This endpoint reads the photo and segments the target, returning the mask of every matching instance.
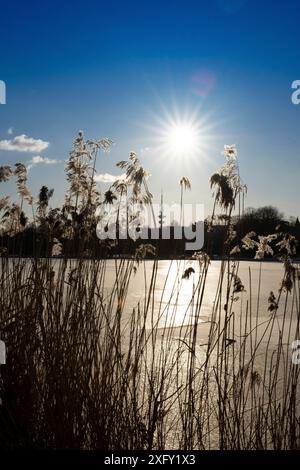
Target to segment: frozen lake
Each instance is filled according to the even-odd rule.
[[[224,305],[226,301],[226,281],[227,275],[224,276],[225,282],[222,289],[222,299],[216,307],[216,297],[221,267],[221,261],[212,261],[209,267],[201,301],[192,293],[199,279],[199,265],[197,261],[179,260],[160,260],[158,266],[154,288],[150,297],[146,318],[148,328],[170,329],[173,335],[177,338],[186,333],[186,328],[182,330],[182,326],[188,327],[194,323],[196,315],[199,324],[197,336],[200,343],[205,343],[213,317],[213,309],[217,307],[219,318],[222,322],[225,316]],[[247,331],[258,324],[257,335],[263,334],[265,326],[271,317],[268,300],[272,290],[277,298],[284,273],[283,264],[275,262],[258,262],[249,260],[239,262],[238,274],[244,286],[245,290],[236,294],[232,309],[235,317],[234,335],[239,335],[247,322]],[[279,334],[283,335],[283,341],[290,345],[290,335],[295,335],[299,310],[299,293],[297,287],[288,296],[284,291],[280,299],[272,334],[271,343],[275,346],[278,342]],[[132,311],[138,307],[143,311],[149,290],[153,268],[153,261],[146,261],[139,266],[136,275],[132,275],[128,289],[128,293],[123,311],[123,318],[125,322],[130,319]],[[116,277],[116,267],[119,261],[107,261],[106,276],[104,282],[105,290],[109,299]],[[182,275],[189,266],[193,268],[195,272],[187,279],[182,279]]]
[[[198,323],[203,323],[203,327],[199,328],[199,335],[205,338],[207,334],[207,329],[212,318],[213,312],[218,307],[220,318],[224,315],[224,305],[226,301],[226,283],[227,276],[225,272],[221,300],[216,306],[216,298],[222,262],[214,260],[210,263],[201,301],[193,294],[201,276],[199,261],[181,260],[159,260],[155,274],[152,280],[155,263],[149,259],[139,264],[136,271],[131,274],[122,312],[124,323],[130,319],[133,309],[139,308],[141,312],[146,311],[147,328],[173,328],[191,325],[197,312]],[[236,294],[233,310],[237,319],[242,318],[247,310],[253,320],[261,322],[266,321],[271,317],[268,308],[268,300],[271,290],[277,296],[284,273],[283,264],[276,262],[259,262],[248,260],[250,261],[240,261],[238,265],[238,274],[244,286],[245,290]],[[123,260],[101,260],[101,280],[99,279],[104,296],[103,303],[109,303],[113,292],[117,291],[118,277],[117,273],[121,266],[128,266],[131,261]],[[285,319],[295,320],[299,311],[299,292],[294,288],[292,295],[282,294],[276,315],[279,329],[280,321],[285,314]],[[76,270],[77,260],[69,260],[67,271]],[[183,279],[182,275],[187,268],[193,268],[194,271],[188,279]],[[62,260],[49,260],[55,271]],[[87,268],[92,261],[85,261]],[[12,266],[15,260],[11,260]],[[151,278],[153,283],[151,288]]]
[[[193,292],[193,288],[199,277],[199,265],[197,261],[177,260],[160,260],[158,266],[155,287],[155,309],[161,311],[169,305],[169,311],[176,306],[176,313],[175,324],[180,325],[189,322],[187,311]],[[257,305],[260,318],[269,317],[268,306],[268,298],[272,290],[277,295],[284,273],[283,264],[275,262],[269,262],[241,261],[238,270],[238,274],[245,288],[245,292],[239,293],[238,307],[251,300],[252,311],[256,311]],[[144,303],[145,291],[150,284],[153,267],[153,261],[146,261],[132,277],[128,291],[129,292],[126,310],[130,310],[139,303]],[[200,319],[207,319],[211,316],[217,290],[221,265],[221,261],[212,261],[209,267],[200,314]],[[115,279],[115,261],[108,261],[105,284],[108,294]],[[191,266],[195,271],[188,279],[182,279],[182,273]],[[280,307],[277,316],[282,313]],[[239,307],[235,311],[239,313]],[[259,289],[259,279],[261,280]]]

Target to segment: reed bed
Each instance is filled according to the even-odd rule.
[[[101,260],[33,259],[29,260],[1,258],[0,295],[0,314],[1,336],[7,347],[7,364],[1,367],[1,446],[8,448],[153,449],[294,449],[300,447],[299,386],[299,367],[291,362],[291,342],[299,337],[299,279],[295,280],[292,291],[279,294],[276,310],[263,322],[258,314],[259,305],[251,305],[251,292],[244,293],[235,282],[239,267],[236,261],[224,260],[221,264],[218,288],[207,328],[206,341],[199,339],[201,309],[210,264],[207,257],[200,257],[193,262],[194,270],[189,279],[182,279],[179,268],[167,303],[161,302],[158,308],[156,297],[158,261],[153,261],[150,279],[146,276],[145,265],[149,261],[123,260],[113,261]],[[193,283],[192,294],[181,325],[176,324],[176,301],[184,281]],[[128,311],[127,299],[134,276],[145,276],[143,299]],[[114,263],[113,285],[107,289],[107,263]],[[236,296],[246,297],[242,304]]]
[[[21,203],[10,205],[8,198],[1,199],[1,235],[0,264],[0,337],[7,347],[7,363],[0,368],[0,444],[1,448],[76,449],[186,449],[300,449],[299,365],[292,358],[292,342],[299,339],[300,299],[300,272],[294,258],[296,254],[296,240],[292,235],[280,232],[257,237],[255,233],[249,233],[235,246],[236,235],[232,216],[236,201],[245,195],[246,188],[240,178],[235,146],[224,146],[225,164],[210,178],[214,194],[213,212],[207,224],[206,250],[195,253],[190,261],[170,260],[163,287],[159,278],[159,263],[154,247],[148,244],[138,245],[134,259],[99,260],[99,242],[96,238],[96,227],[101,217],[96,210],[99,205],[117,203],[117,228],[121,223],[119,215],[122,195],[130,196],[126,216],[127,222],[133,218],[138,205],[151,205],[152,198],[146,179],[148,175],[134,152],[118,166],[126,170],[126,181],[116,182],[102,201],[94,180],[96,158],[99,150],[107,150],[112,143],[108,139],[85,141],[82,131],[74,142],[66,169],[69,188],[63,208],[51,210],[47,206],[54,191],[42,186],[36,209],[27,182],[27,168],[20,163],[0,168],[0,180],[4,182],[15,175]],[[224,240],[216,290],[209,314],[203,315],[209,281],[216,209],[222,212]],[[275,247],[283,267],[281,284],[273,286],[267,306],[261,304],[263,258],[274,254]],[[260,267],[258,281],[254,285],[250,268],[247,279],[240,279],[238,256],[242,249],[253,250]],[[25,230],[27,219],[23,211],[23,201],[31,205],[33,217],[29,232]],[[182,220],[184,190],[191,188],[189,180],[184,176],[180,181]],[[142,295],[132,303],[137,278],[144,280]],[[23,258],[25,234],[30,242],[31,258]],[[181,296],[188,282],[190,294],[182,307]],[[149,253],[153,258],[149,276]],[[42,258],[41,253],[49,253],[49,258]],[[78,259],[69,259],[75,251]],[[91,248],[95,249],[95,257],[89,253]]]

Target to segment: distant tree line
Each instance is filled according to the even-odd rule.
[[[148,181],[150,174],[145,169],[135,152],[130,152],[127,160],[119,161],[116,165],[124,171],[123,176],[115,180],[108,190],[102,194],[98,189],[96,175],[96,162],[100,152],[108,152],[112,144],[111,139],[86,140],[81,130],[74,141],[65,168],[66,178],[68,185],[63,204],[60,208],[51,208],[49,204],[55,190],[42,186],[37,197],[34,197],[28,184],[28,168],[22,163],[0,166],[0,183],[15,179],[18,201],[13,203],[8,196],[0,198],[0,256],[47,257],[54,256],[77,257],[98,257],[133,256],[140,245],[154,245],[155,251],[149,250],[151,256],[155,253],[162,258],[167,258],[192,255],[193,251],[186,252],[186,244],[193,241],[185,237],[187,227],[182,227],[184,219],[184,199],[186,191],[191,191],[191,183],[186,175],[179,180],[180,192],[180,214],[177,227],[169,227],[170,235],[166,240],[162,235],[162,230],[167,230],[164,224],[163,199],[161,194],[161,213],[156,218],[153,206],[153,196],[149,189]],[[276,208],[267,206],[256,209],[244,209],[245,197],[248,189],[241,179],[237,158],[237,151],[234,145],[224,145],[225,162],[219,170],[210,177],[210,185],[213,192],[213,208],[211,217],[202,222],[204,233],[204,250],[211,256],[233,255],[243,257],[254,256],[251,247],[259,247],[259,252],[265,252],[263,248],[264,240],[260,237],[270,235],[271,249],[266,248],[266,255],[278,253],[278,239],[290,235],[292,244],[300,238],[298,218],[288,223]],[[146,206],[150,210],[152,217],[151,224],[160,232],[157,240],[149,235],[135,241],[128,237],[124,239],[118,235],[131,224],[138,226],[140,215]],[[96,229],[99,223],[105,224],[106,217],[111,211],[115,213],[116,240],[98,240]],[[250,231],[257,239],[245,246],[243,239]],[[293,255],[297,253],[293,245]],[[239,216],[233,215],[235,209]],[[192,227],[196,233],[196,224]],[[178,235],[181,226],[182,234]]]
[[[159,239],[152,239],[148,228],[149,238],[133,240],[129,238],[125,240],[99,240],[96,234],[96,225],[93,226],[91,232],[87,235],[80,220],[76,221],[77,229],[75,235],[71,238],[62,237],[66,227],[63,221],[63,216],[60,209],[53,209],[48,211],[47,216],[43,219],[44,223],[38,226],[32,224],[26,225],[26,217],[22,215],[23,230],[13,234],[0,236],[0,251],[9,256],[16,255],[25,257],[36,256],[49,257],[53,255],[71,257],[77,257],[79,253],[84,257],[92,257],[107,258],[120,256],[133,256],[140,244],[150,244],[155,247],[157,255],[162,258],[168,258],[184,256],[189,256],[194,252],[185,250],[186,242],[192,241],[186,239],[182,228],[182,239],[175,239],[174,226],[170,226],[170,239],[163,239],[161,233],[162,228],[158,228],[159,234]],[[244,215],[233,217],[231,248],[238,245],[242,246],[242,240],[250,232],[254,232],[258,235],[269,235],[275,233],[287,233],[293,236],[300,242],[300,224],[298,218],[288,221],[284,220],[283,215],[274,206],[265,206],[257,209],[252,208],[246,209]],[[208,240],[210,243],[210,255],[217,257],[223,254],[224,243],[228,237],[226,215],[217,215],[212,225],[210,218],[204,221],[204,243],[203,250],[208,251]],[[239,257],[246,258],[253,257],[253,250],[240,249]],[[54,245],[57,239],[57,251],[53,250]],[[274,244],[274,253],[277,253],[276,244]],[[44,188],[41,193],[46,193]]]

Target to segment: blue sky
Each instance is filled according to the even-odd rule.
[[[1,3],[0,51],[0,79],[7,83],[7,105],[0,105],[0,141],[9,141],[23,134],[50,143],[46,149],[33,145],[32,152],[5,150],[10,144],[1,145],[0,164],[13,164],[20,160],[29,164],[33,157],[43,157],[30,168],[30,187],[35,194],[43,183],[55,189],[54,206],[62,201],[65,188],[64,177],[64,163],[78,130],[83,129],[88,138],[111,137],[115,143],[110,154],[101,156],[97,168],[98,173],[118,174],[115,164],[133,149],[139,154],[144,165],[152,174],[148,184],[158,200],[161,187],[168,202],[179,201],[178,179],[183,175],[188,176],[192,184],[192,192],[186,195],[187,202],[204,202],[207,215],[211,207],[209,177],[223,162],[222,145],[235,143],[238,149],[241,174],[248,187],[247,206],[275,205],[287,215],[299,215],[300,133],[300,107],[291,103],[291,82],[300,78],[299,29],[300,2],[228,0],[194,1],[190,0],[156,1],[38,1],[19,2],[13,1]],[[157,144],[162,128],[175,115],[188,117],[193,114],[203,127],[202,137],[204,144],[200,153],[191,158],[174,158],[161,152]],[[1,185],[1,192],[13,194],[12,183]],[[207,90],[199,82],[199,77],[206,79]],[[109,187],[101,182],[101,190]]]

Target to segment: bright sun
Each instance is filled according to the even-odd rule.
[[[147,127],[153,136],[153,140],[148,142],[151,150],[151,154],[159,159],[160,165],[163,163],[170,168],[192,168],[193,164],[202,162],[207,159],[208,152],[213,148],[213,143],[215,135],[212,131],[215,125],[210,124],[210,115],[206,114],[201,111],[199,106],[192,108],[186,105],[183,109],[179,109],[174,100],[171,110],[168,110],[166,106],[161,102],[160,114],[152,114],[152,119],[153,125]]]
[[[195,151],[198,144],[198,136],[196,131],[192,125],[186,124],[180,124],[176,125],[172,125],[168,131],[166,137],[166,144],[171,152],[174,154],[179,154],[184,155],[193,153]]]

